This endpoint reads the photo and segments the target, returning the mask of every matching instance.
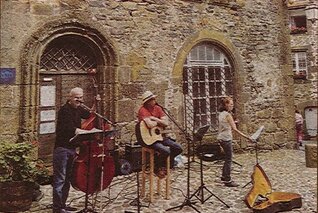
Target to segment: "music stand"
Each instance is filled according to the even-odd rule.
[[[228,205],[211,191],[205,186],[203,179],[203,161],[201,156],[200,159],[200,178],[201,184],[198,188],[190,197],[190,199],[194,197],[201,201],[202,204],[212,197],[213,196],[215,197],[227,207],[230,208],[230,206]],[[201,147],[203,137],[209,128],[209,126],[207,125],[198,129],[198,130],[194,135],[194,139],[195,141],[199,141]],[[204,196],[204,190],[205,190],[210,194],[206,199]]]
[[[250,137],[255,144],[255,151],[256,165],[260,164],[259,163],[258,158],[258,140],[265,127],[264,126],[260,126],[262,127],[258,127],[260,128]],[[244,188],[248,185],[252,183],[252,181],[249,181],[249,182],[245,184],[242,188]]]
[[[191,155],[192,161],[191,159],[190,163],[195,163],[200,164],[200,162],[197,162],[195,159],[196,150],[195,152],[196,149],[195,144],[194,142],[197,140],[193,139],[192,148],[192,157]]]
[[[82,130],[72,138],[70,139],[70,143],[78,143],[83,141],[87,141],[89,142],[88,151],[88,170],[86,174],[86,181],[87,179],[86,185],[85,200],[85,204],[84,209],[81,210],[76,213],[88,213],[86,212],[97,213],[93,209],[89,209],[88,206],[88,192],[90,175],[89,173],[90,169],[90,164],[91,158],[90,160],[91,152],[91,141],[95,140],[97,134],[101,134],[104,136],[103,137],[113,133],[114,132],[113,130],[107,131],[95,128],[91,129],[93,130]],[[101,179],[103,178],[102,176]]]
[[[190,163],[198,163],[200,166],[201,164],[200,160],[199,162],[195,161],[195,155],[197,152],[196,148],[195,147],[195,142],[200,141],[200,143],[204,135],[209,128],[209,126],[207,125],[205,126],[204,126],[198,129],[197,132],[194,133],[193,137],[192,150],[193,154],[192,155],[192,159]],[[200,144],[201,146],[201,143]]]

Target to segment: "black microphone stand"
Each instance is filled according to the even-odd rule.
[[[177,208],[181,209],[186,206],[188,206],[194,209],[195,211],[200,213],[200,212],[194,205],[196,202],[191,201],[190,198],[190,158],[190,142],[193,142],[190,136],[186,131],[185,129],[181,128],[181,127],[178,123],[170,114],[167,109],[161,106],[157,103],[158,107],[159,105],[163,110],[163,111],[169,118],[177,127],[184,135],[187,141],[188,162],[187,173],[187,192],[186,197],[182,204],[179,205],[168,209],[165,211],[169,211]]]
[[[105,146],[104,144],[106,131],[105,127],[105,123],[107,123],[113,126],[114,126],[114,124],[104,116],[100,114],[95,111],[93,111],[81,101],[78,101],[82,104],[80,106],[94,114],[100,119],[100,123],[102,130],[102,153],[101,157],[102,157],[101,163],[102,163],[101,169],[100,184],[100,191],[104,190],[103,189],[104,175],[104,170],[105,152]],[[86,195],[85,209],[81,211],[80,212],[80,213],[84,213],[88,212],[97,213],[93,210],[87,209],[87,207],[88,195]],[[88,160],[88,165],[90,165],[90,158]],[[88,180],[87,182],[87,189],[88,187]],[[115,151],[113,150],[106,150],[109,151]],[[90,149],[90,143],[89,145],[89,151]],[[90,156],[90,154],[88,155]]]
[[[139,193],[140,188],[139,175],[139,170],[138,168],[136,172],[137,184],[137,197],[133,202],[132,200],[131,205],[133,205],[137,206],[137,213],[140,213],[141,211],[141,207],[149,207],[147,206],[142,204],[140,200],[140,191]],[[134,213],[133,211],[129,211],[125,210],[124,213]],[[140,160],[138,160],[137,164],[140,165]],[[136,202],[136,204],[132,204],[134,203]]]
[[[81,104],[79,105],[86,110],[94,114],[99,118],[106,122],[107,123],[111,125],[114,125],[113,122],[112,122],[104,116],[100,114],[95,111],[91,111],[93,110],[89,107],[85,105],[83,101],[77,100],[77,102]]]
[[[200,159],[200,181],[201,183],[197,190],[190,196],[190,200],[192,197],[196,197],[199,201],[200,200],[202,204],[204,203],[213,196],[215,197],[228,208],[230,208],[230,206],[228,205],[211,191],[206,186],[203,179],[203,159],[202,161],[203,156],[201,156]],[[200,143],[200,147],[202,144],[202,140],[204,135],[207,131],[209,128],[208,124],[207,126],[200,127],[199,129],[194,135],[194,139]],[[210,194],[206,199],[204,196],[204,190],[205,190]],[[202,153],[197,153],[200,155],[202,155]]]

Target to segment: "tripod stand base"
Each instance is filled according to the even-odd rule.
[[[252,181],[249,181],[249,182],[245,184],[242,188],[244,188],[250,184],[252,184]]]
[[[97,212],[91,209],[83,209],[77,212],[78,213],[97,213]]]
[[[197,202],[194,202],[187,198],[181,205],[170,208],[165,211],[168,211],[179,208],[181,210],[183,207],[188,206],[192,208],[197,212],[200,213],[200,211],[193,205]]]
[[[214,196],[215,197],[228,208],[230,208],[230,206],[228,205],[222,200],[212,192],[211,192],[204,184],[200,186],[190,197],[191,200],[192,197],[196,197],[199,201],[200,200],[202,204],[204,203],[212,197]],[[204,198],[204,190],[206,190],[209,194],[210,195],[206,198]]]
[[[131,202],[130,205],[133,206],[137,206],[138,208],[143,207],[149,207],[149,205],[145,205],[141,204],[140,199],[139,201],[137,197],[136,199]]]

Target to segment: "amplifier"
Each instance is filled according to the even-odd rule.
[[[141,152],[142,146],[137,144],[126,144],[125,147],[125,159],[131,164],[132,170],[132,171],[137,172],[137,171],[141,171],[141,160],[142,154]]]

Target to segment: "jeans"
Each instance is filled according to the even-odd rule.
[[[227,181],[230,181],[231,179],[231,168],[233,153],[232,140],[226,141],[224,141],[220,140],[220,144],[224,151],[225,156],[224,157],[224,164],[222,170],[222,178]]]
[[[161,167],[165,167],[167,157],[170,156],[170,167],[172,168],[174,164],[174,158],[178,155],[182,153],[182,146],[170,138],[165,138],[163,141],[157,142],[152,145],[150,147],[159,152],[159,156],[157,160],[156,158],[156,166],[160,168]]]
[[[72,165],[76,153],[75,149],[69,149],[61,147],[56,147],[53,153],[53,209],[56,210],[60,210],[65,208],[66,201],[68,197],[70,186],[71,177]]]
[[[297,141],[298,143],[302,143],[303,138],[303,134],[302,130],[303,128],[303,124],[296,124],[296,135]]]

